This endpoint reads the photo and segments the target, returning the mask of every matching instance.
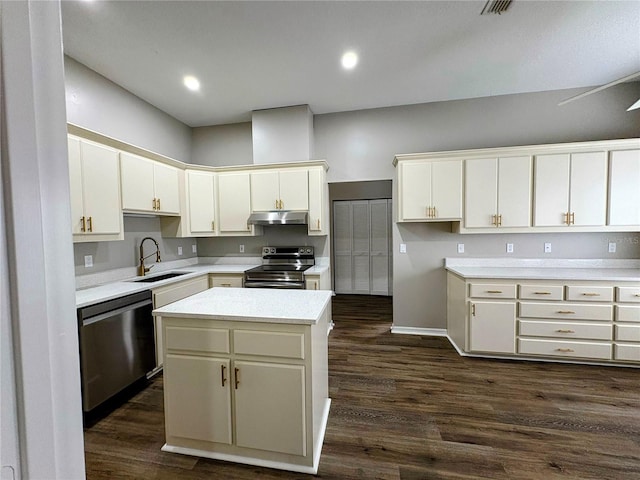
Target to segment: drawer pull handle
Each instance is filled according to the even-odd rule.
[[[221,365],[221,381],[222,387],[224,387],[226,382],[225,373],[225,369],[226,369],[225,365]]]
[[[487,290],[486,293],[495,294],[501,294],[504,293],[500,290]]]
[[[556,351],[566,353],[570,353],[574,352],[574,350],[569,348],[557,348]]]
[[[575,333],[575,331],[567,329],[559,329],[555,331],[558,333]]]
[[[238,386],[240,382],[239,379],[239,368],[235,368],[234,371],[235,375],[235,389],[238,389]]]
[[[590,292],[587,292],[580,294],[584,296],[589,296],[591,297],[596,296],[600,296],[600,294],[598,293]]]
[[[221,283],[221,286],[224,287],[231,287],[231,284],[229,283]]]
[[[637,297],[640,297],[640,294],[636,294],[633,296]]]
[[[575,314],[575,312],[573,311],[566,310],[565,312],[565,310],[561,310],[556,312],[559,314]]]
[[[537,292],[532,292],[536,295],[551,295],[551,292],[541,291],[535,291]]]

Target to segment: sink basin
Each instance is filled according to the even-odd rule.
[[[167,273],[154,276],[140,278],[142,279],[132,280],[132,282],[137,282],[148,283],[155,282],[184,275],[192,272],[171,272]]]

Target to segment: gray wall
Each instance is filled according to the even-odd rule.
[[[203,165],[215,166],[248,165],[253,163],[252,134],[252,126],[251,122],[225,125],[193,128],[192,133],[192,146],[191,163]]]
[[[116,139],[184,162],[189,162],[191,155],[191,129],[184,124],[71,58],[65,56],[65,78],[67,121]]]
[[[181,260],[193,257],[198,255],[192,253],[192,245],[197,243],[196,239],[192,238],[179,239],[175,238],[162,238],[160,234],[160,217],[124,216],[124,241],[78,243],[74,244],[75,275],[82,275],[94,273],[120,268],[130,267],[139,265],[139,246],[142,239],[149,236],[159,242],[162,261]],[[93,267],[84,268],[84,255],[93,255]],[[145,255],[148,255],[154,251],[154,246],[152,242],[146,241],[144,248]],[[146,265],[155,263],[155,257],[151,257],[145,261]],[[183,250],[183,255],[179,257],[178,252],[179,245]]]
[[[207,238],[198,239],[198,252],[200,256],[232,256],[236,257],[247,256],[255,257],[261,255],[261,247],[267,245],[290,246],[304,246],[309,245],[314,246],[316,257],[329,257],[329,242],[327,236],[307,236],[307,226],[288,225],[290,226],[263,226],[263,235],[255,237],[229,237]],[[239,245],[244,245],[245,254],[239,254]]]
[[[396,175],[392,162],[394,154],[434,151],[610,139],[640,136],[640,110],[625,112],[640,96],[640,81],[617,86],[558,108],[557,102],[583,91],[579,89],[504,96],[320,115],[315,116],[315,158],[325,158],[330,165],[328,182],[345,182],[359,180],[393,179]],[[451,233],[451,224],[393,224],[394,325],[430,328],[446,328],[446,286],[443,262],[445,257],[457,255],[457,243],[465,243],[465,256],[505,257],[506,235],[461,235]],[[514,244],[514,256],[547,258],[542,251],[542,243],[552,241],[553,256],[561,258],[640,258],[639,235],[567,234],[521,234],[509,236],[509,242]],[[622,239],[615,254],[607,254],[608,238]],[[398,243],[407,243],[407,254],[399,254]]]

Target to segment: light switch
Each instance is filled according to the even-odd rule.
[[[93,267],[93,259],[92,255],[85,255],[84,258],[84,264],[85,268],[88,268]]]
[[[400,249],[400,253],[406,253],[407,251],[406,246],[407,245],[403,243],[399,245]]]
[[[506,246],[506,252],[509,253],[513,253],[514,249],[514,247],[512,243],[507,243]]]
[[[464,245],[463,243],[459,243],[458,245],[457,243],[457,252],[460,253],[464,253]]]
[[[178,254],[179,256],[183,254],[183,250],[182,246],[178,246]]]

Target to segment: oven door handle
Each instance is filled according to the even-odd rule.
[[[305,289],[304,282],[250,282],[252,281],[246,282],[245,280],[244,287],[247,288],[270,288],[293,289]]]

